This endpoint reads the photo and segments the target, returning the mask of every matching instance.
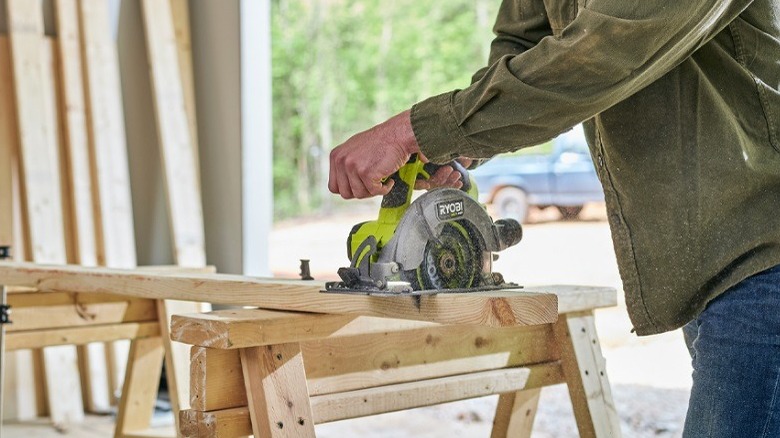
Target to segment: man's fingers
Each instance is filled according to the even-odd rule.
[[[461,185],[457,187],[463,186],[462,185],[462,180],[461,182],[462,175],[458,172],[453,171],[448,177],[447,180],[446,185],[451,186],[453,186],[459,183]]]
[[[338,189],[338,193],[345,199],[350,199],[354,198],[350,184],[348,178],[347,172],[341,168],[337,173]]]
[[[431,183],[427,180],[420,179],[415,181],[415,189],[418,190],[429,190],[431,187]]]

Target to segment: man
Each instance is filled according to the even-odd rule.
[[[623,0],[504,0],[496,24],[489,66],[477,72],[470,87],[429,98],[372,129],[355,135],[332,152],[329,189],[348,199],[386,194],[391,186],[380,181],[404,164],[411,153],[420,152],[432,162],[445,162],[457,157],[484,158],[543,142],[583,121],[604,190],[612,233],[630,316],[638,335],[649,335],[683,327],[694,362],[693,386],[684,437],[780,437],[780,2],[774,0],[627,1]],[[454,175],[437,174],[433,184],[451,185]]]

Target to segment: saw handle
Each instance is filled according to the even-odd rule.
[[[471,180],[469,172],[458,160],[454,160],[449,163],[442,165],[428,162],[423,165],[423,169],[428,175],[428,177],[432,176],[436,171],[445,166],[449,166],[462,175],[460,179],[462,183],[461,190],[468,193],[471,189]],[[417,178],[424,175],[420,174]]]
[[[422,164],[418,154],[413,154],[404,166],[385,180],[393,180],[394,184],[389,193],[382,198],[381,208],[394,208],[403,206],[409,202],[414,188],[414,182],[419,179],[428,179],[439,169],[444,166],[450,166],[461,175],[461,180],[463,184],[460,189],[468,193],[472,187],[471,179],[468,170],[459,162],[455,160],[447,164],[442,165],[431,163]]]

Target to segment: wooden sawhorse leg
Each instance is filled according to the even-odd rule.
[[[588,311],[561,315],[554,328],[560,352],[561,363],[569,391],[579,432],[581,437],[614,438],[621,437],[620,423],[613,400],[605,365],[595,328],[593,311]]]
[[[529,438],[531,434],[533,423],[537,410],[541,388],[536,388],[512,393],[500,394],[492,429],[491,438]]]
[[[296,343],[283,344],[239,349],[252,426],[254,437],[290,437],[312,438],[315,436],[313,420],[300,344]]]
[[[148,338],[132,340],[129,353],[122,396],[119,404],[117,421],[115,431],[115,438],[122,438],[135,432],[143,431],[149,428],[157,395],[164,356],[164,349],[162,337],[156,336]]]

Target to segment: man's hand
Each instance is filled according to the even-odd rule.
[[[415,189],[422,190],[428,190],[441,187],[449,187],[458,189],[462,187],[463,183],[461,174],[454,169],[451,165],[445,165],[440,168],[429,178],[425,180],[421,179],[416,181],[415,185]],[[464,157],[462,157],[457,159],[463,167],[468,168],[474,160]]]
[[[383,184],[382,180],[391,175],[406,163],[413,153],[419,153],[419,147],[411,127],[410,112],[407,110],[368,130],[355,135],[334,149],[330,155],[330,170],[328,187],[332,193],[341,195],[344,199],[361,198],[387,194],[394,183],[390,180]]]

